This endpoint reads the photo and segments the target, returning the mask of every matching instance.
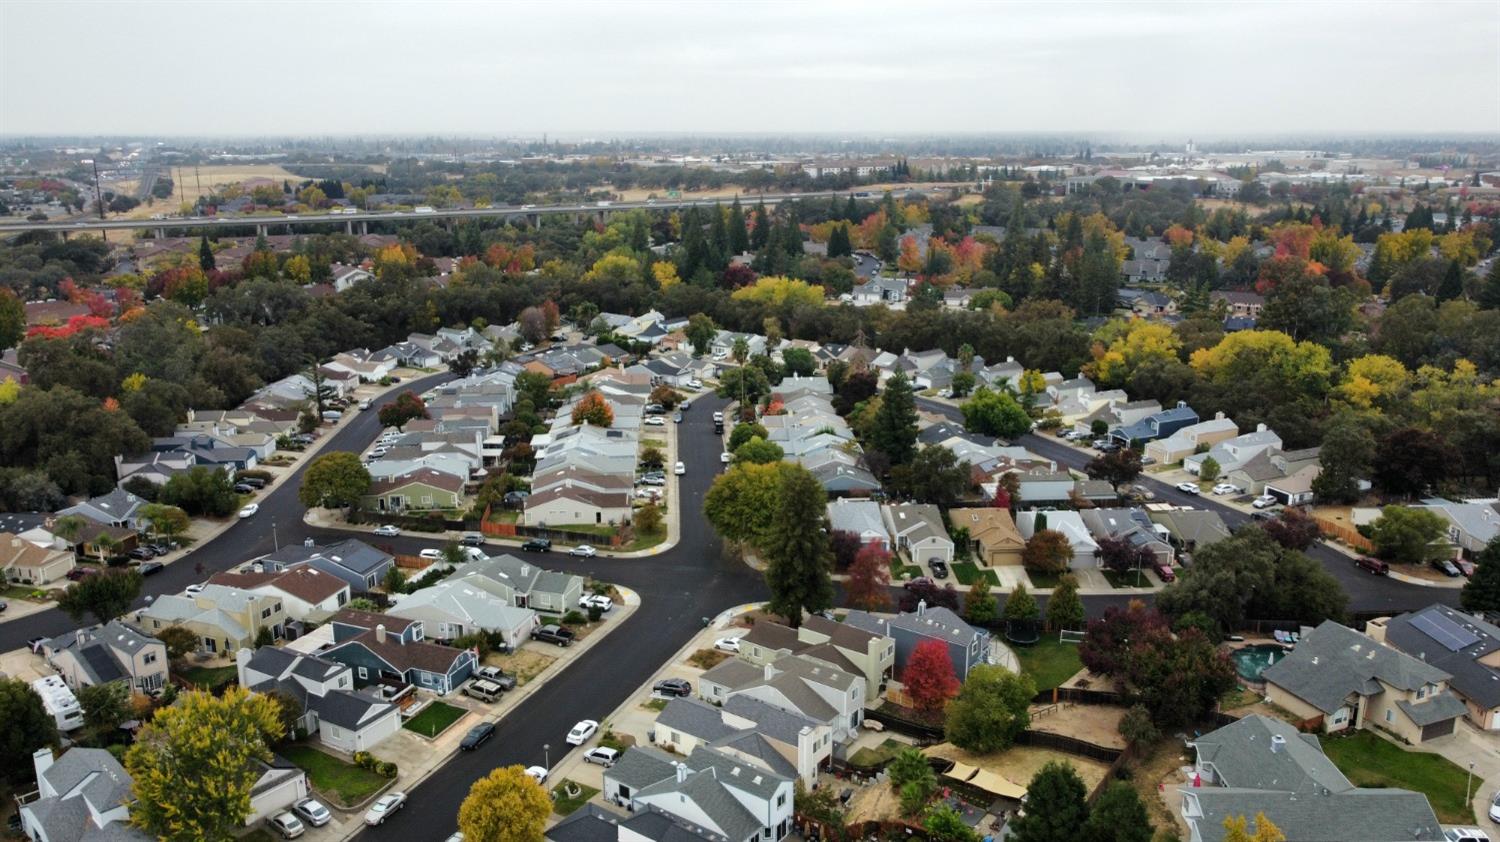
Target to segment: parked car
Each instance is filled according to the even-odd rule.
[[[486,703],[492,703],[500,699],[505,689],[492,682],[477,678],[463,686],[462,694]]]
[[[29,639],[27,643],[28,647],[33,654],[41,654],[43,647],[50,639],[49,637],[38,636]]]
[[[1178,484],[1174,487],[1180,491],[1189,494],[1195,495],[1199,494],[1201,490],[1198,484],[1194,482],[1183,482]]]
[[[291,813],[283,811],[272,817],[268,822],[269,826],[285,839],[293,839],[301,836],[306,832],[306,828],[302,821]]]
[[[1500,790],[1497,790],[1492,796],[1488,813],[1491,820],[1496,822],[1500,822]]]
[[[238,515],[239,518],[244,519],[252,517],[258,512],[259,508],[258,504],[252,503],[245,506],[239,510]]]
[[[243,482],[235,484],[232,489],[235,493],[242,494],[249,494],[254,492],[255,488]]]
[[[679,412],[674,413],[673,418],[674,423],[682,423],[684,417],[682,411],[677,411]]]
[[[330,811],[320,802],[315,799],[307,798],[296,803],[291,810],[305,822],[314,827],[320,827],[329,823],[332,817]]]
[[[364,815],[364,823],[369,826],[377,826],[383,824],[386,819],[397,811],[404,808],[407,798],[406,793],[399,791],[393,791],[379,798]]]
[[[423,559],[434,560],[441,560],[444,556],[442,550],[431,548],[425,548],[419,551],[419,557]]]
[[[202,583],[194,583],[186,586],[184,592],[190,595],[195,595],[205,591],[205,585]]]
[[[685,398],[679,405],[679,411],[687,411],[691,409],[691,400]]]
[[[522,544],[521,549],[525,551],[545,552],[550,551],[552,544],[551,539],[541,538],[533,538],[526,541]]]
[[[126,555],[131,559],[142,561],[148,560],[155,557],[155,553],[147,547],[143,546],[130,550]]]
[[[175,544],[161,543],[154,543],[147,546],[158,556],[163,556],[169,553],[175,546]]]
[[[679,461],[674,464],[674,474],[679,476],[684,475],[686,471],[684,462]]]
[[[501,668],[492,666],[484,666],[477,669],[475,675],[479,678],[493,683],[505,690],[515,689],[517,678],[504,672]]]
[[[661,476],[647,475],[638,480],[639,484],[651,486],[664,486],[666,482],[665,478]]]
[[[1163,562],[1157,562],[1153,567],[1159,578],[1165,583],[1170,583],[1175,581],[1175,573],[1169,563]]]
[[[493,736],[495,729],[494,723],[489,722],[483,722],[471,728],[462,740],[459,746],[460,750],[469,751],[476,749]]]
[[[581,745],[589,739],[598,729],[599,723],[592,720],[582,720],[576,724],[566,737],[566,742],[571,745]]]
[[[732,454],[727,451],[721,452],[721,463],[727,464],[732,461]]]
[[[1389,566],[1387,562],[1377,558],[1365,556],[1361,556],[1355,560],[1355,564],[1360,568],[1368,571],[1376,575],[1389,575]]]
[[[683,697],[690,696],[692,692],[691,682],[682,678],[667,678],[655,683],[652,688],[653,693],[665,696]]]
[[[1252,507],[1259,509],[1263,509],[1277,503],[1276,498],[1268,494],[1263,494],[1252,501]]]
[[[1449,577],[1456,578],[1462,575],[1460,570],[1451,560],[1445,559],[1435,559],[1430,563],[1433,567]]]
[[[703,388],[703,383],[698,378],[693,378],[688,381],[687,386],[689,389],[700,390]]]
[[[385,524],[378,527],[373,531],[375,535],[383,537],[396,537],[400,535],[400,531],[397,526],[390,524]]]
[[[247,485],[255,489],[263,489],[267,484],[266,480],[258,477],[240,477],[237,482]]]
[[[1236,486],[1230,483],[1219,483],[1212,488],[1212,493],[1216,495],[1226,495],[1239,493],[1240,489]]]
[[[909,580],[903,583],[903,588],[910,590],[917,587],[926,586],[933,586],[935,583],[931,577],[920,576]]]
[[[928,565],[934,579],[947,579],[949,575],[947,563],[940,559],[930,559]]]
[[[1475,565],[1471,562],[1465,559],[1454,559],[1454,563],[1465,577],[1472,577],[1476,569]]]
[[[138,566],[137,571],[140,575],[145,576],[154,574],[161,571],[164,567],[163,563],[155,561],[147,561]]]
[[[1490,842],[1488,835],[1477,827],[1457,827],[1444,830],[1444,842]]]
[[[569,629],[554,625],[545,625],[533,630],[530,635],[531,639],[551,643],[560,647],[567,647],[572,643],[575,637],[574,633]]]
[[[664,415],[667,411],[663,405],[654,403],[645,406],[643,411],[647,415]]]
[[[619,751],[615,749],[601,746],[591,749],[583,755],[583,760],[587,763],[597,764],[607,768],[612,766],[617,762],[620,755]]]
[[[523,506],[530,493],[526,491],[514,490],[508,492],[503,496],[502,501],[503,505],[510,508],[519,508]]]
[[[572,548],[568,555],[586,557],[593,557],[597,555],[597,549],[590,545],[582,544]]]
[[[362,411],[371,409],[372,405],[371,399],[365,399],[360,401],[359,405],[359,409]]]
[[[594,594],[581,597],[579,601],[579,607],[586,609],[596,608],[601,612],[607,612],[612,609],[614,604],[608,596]]]
[[[732,653],[738,653],[740,650],[740,642],[738,638],[732,637],[724,637],[716,640],[714,644],[714,648],[721,651]]]
[[[724,416],[722,411],[717,411],[713,413],[712,418],[713,422],[721,424],[724,420]]]
[[[666,425],[666,421],[661,416],[648,416],[642,423],[646,426],[659,426],[663,427]]]
[[[485,541],[483,534],[476,532],[464,532],[460,539],[460,544],[469,547],[479,547],[484,545]]]
[[[524,774],[536,780],[538,784],[544,784],[548,778],[549,772],[546,768],[539,766],[531,766],[524,769]]]
[[[87,567],[79,566],[70,571],[66,574],[66,578],[72,581],[78,581],[88,576],[97,574],[99,570],[93,567]]]

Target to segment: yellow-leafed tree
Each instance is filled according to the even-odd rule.
[[[545,823],[552,810],[552,804],[546,792],[536,781],[525,774],[520,765],[495,768],[488,776],[475,782],[459,809],[458,826],[466,842],[541,842]]]

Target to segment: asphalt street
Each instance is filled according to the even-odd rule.
[[[1386,612],[1395,613],[1427,606],[1436,602],[1458,607],[1458,590],[1450,588],[1425,587],[1366,573],[1357,568],[1349,557],[1319,542],[1308,551],[1308,555],[1321,562],[1339,582],[1349,597],[1349,610],[1356,612]],[[1136,483],[1147,486],[1155,493],[1157,501],[1218,512],[1232,531],[1250,520],[1249,515],[1238,509],[1226,505],[1209,496],[1188,494],[1143,473]],[[1091,458],[1089,454],[1045,436],[1028,434],[1013,442],[1039,455],[1080,471]],[[962,423],[962,414],[956,407],[920,397],[916,399],[919,408]]]

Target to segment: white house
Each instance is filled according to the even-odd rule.
[[[1038,530],[1049,529],[1059,532],[1066,536],[1073,551],[1073,556],[1069,563],[1069,568],[1082,569],[1098,566],[1097,555],[1099,547],[1079,513],[1074,511],[1027,511],[1016,513],[1016,524],[1023,537],[1029,540]]]
[[[236,654],[239,685],[254,692],[276,691],[302,704],[298,725],[311,733],[316,732],[321,742],[341,752],[367,751],[398,731],[401,725],[400,708],[374,694],[354,691],[353,669],[347,665],[281,648],[267,646],[255,650],[241,649]]]
[[[826,504],[831,530],[848,532],[858,536],[862,545],[874,544],[888,549],[887,530],[882,519],[881,507],[879,503],[868,499],[852,498],[838,498]]]
[[[451,641],[480,631],[500,634],[510,647],[518,647],[528,639],[531,631],[540,625],[536,612],[529,608],[514,606],[503,597],[463,579],[449,579],[400,597],[396,605],[387,611],[387,615],[422,621],[430,637],[444,641]]]
[[[881,508],[882,517],[894,547],[907,553],[911,559],[922,561],[934,559],[951,562],[953,558],[954,545],[945,528],[940,510],[932,504],[887,504]]]
[[[794,778],[777,774],[728,752],[707,746],[698,748],[689,757],[678,759],[652,748],[630,748],[615,765],[604,771],[604,796],[612,802],[626,806],[631,812],[658,812],[677,819],[723,842],[779,842],[792,832]]]

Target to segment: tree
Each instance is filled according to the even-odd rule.
[[[1027,788],[1026,811],[1012,821],[1010,839],[1016,842],[1073,842],[1085,838],[1084,827],[1087,820],[1086,787],[1070,764],[1053,761],[1047,763],[1032,779]]]
[[[216,517],[226,516],[235,511],[240,499],[233,489],[233,480],[230,472],[199,465],[170,477],[157,497],[160,503],[180,508],[189,514]]]
[[[52,715],[46,710],[43,700],[25,681],[0,677],[0,775],[15,784],[31,780],[33,767],[32,754],[42,747],[56,746],[58,741],[56,723]]]
[[[1376,443],[1367,426],[1351,413],[1345,413],[1335,417],[1326,427],[1319,455],[1320,473],[1313,479],[1311,489],[1319,501],[1325,503],[1352,503],[1360,498],[1359,480],[1369,476],[1375,453]]]
[[[1418,564],[1430,558],[1435,550],[1432,545],[1447,534],[1447,520],[1431,510],[1392,505],[1384,507],[1380,516],[1370,526],[1370,539],[1375,545],[1376,553],[1380,558],[1399,563]]]
[[[1030,416],[1014,397],[1004,391],[993,391],[987,387],[982,386],[975,390],[972,398],[960,406],[966,430],[984,435],[1013,440],[1030,431],[1032,422]]]
[[[1092,458],[1085,466],[1085,473],[1091,478],[1109,482],[1117,493],[1120,485],[1131,482],[1140,475],[1142,468],[1140,452],[1132,448],[1121,448]]]
[[[81,622],[85,616],[92,615],[98,623],[104,624],[124,614],[140,594],[142,587],[142,576],[134,570],[109,570],[99,574],[86,577],[69,586],[58,599],[58,606],[76,622]]]
[[[815,374],[817,370],[817,364],[816,360],[808,349],[799,347],[792,347],[782,350],[782,363],[787,376],[809,377]]]
[[[917,710],[925,712],[940,711],[946,703],[958,693],[960,687],[946,643],[938,640],[927,640],[920,643],[912,650],[900,679]]]
[[[728,541],[749,546],[758,550],[765,545],[779,508],[783,474],[797,467],[787,463],[735,465],[715,479],[705,497],[704,512],[710,524],[719,535]],[[821,501],[817,511],[824,511]]]
[[[1219,476],[1221,467],[1217,460],[1210,456],[1206,456],[1200,465],[1199,480],[1204,483],[1213,483]]]
[[[1109,785],[1094,803],[1085,827],[1084,838],[1094,842],[1151,842],[1154,831],[1146,809],[1135,789],[1123,781],[1115,781]]]
[[[1160,738],[1160,732],[1152,721],[1150,711],[1143,705],[1138,704],[1131,707],[1121,719],[1118,728],[1119,732],[1129,743],[1142,746],[1151,744]]]
[[[1145,546],[1137,546],[1126,537],[1103,537],[1098,539],[1100,564],[1106,569],[1118,573],[1129,572],[1152,566],[1155,560],[1154,554]]]
[[[1447,478],[1449,469],[1458,459],[1451,446],[1437,434],[1429,430],[1408,427],[1396,430],[1380,439],[1374,464],[1374,483],[1392,495],[1410,498],[1436,486]]]
[[[997,598],[990,592],[990,581],[988,576],[976,576],[964,598],[964,617],[971,624],[983,626],[994,622],[998,615]]]
[[[159,504],[148,504],[140,508],[139,514],[149,525],[152,532],[169,540],[175,535],[184,533],[191,527],[191,519],[184,510],[178,507]]]
[[[1225,833],[1222,838],[1222,842],[1286,842],[1285,834],[1261,812],[1257,812],[1255,819],[1255,829],[1253,833],[1248,830],[1246,818],[1242,815],[1227,817],[1224,822]]]
[[[154,636],[166,646],[168,656],[170,661],[176,662],[197,649],[200,639],[196,633],[183,626],[171,626],[154,632]]]
[[[1072,547],[1066,535],[1055,530],[1040,528],[1027,541],[1022,553],[1022,563],[1029,570],[1044,573],[1060,573],[1066,570],[1073,555]]]
[[[25,335],[26,325],[26,316],[23,301],[8,288],[0,288],[0,351],[15,347]]]
[[[605,428],[612,426],[614,419],[614,412],[608,401],[598,391],[591,391],[578,400],[572,411],[571,418],[574,425],[587,424],[598,427]]]
[[[891,472],[891,485],[901,494],[917,502],[937,505],[946,509],[953,505],[971,489],[971,468],[968,462],[959,460],[952,449],[936,445],[921,447],[909,464],[896,466]]]
[[[648,402],[658,404],[668,410],[675,409],[683,399],[683,395],[671,387],[664,384],[653,388],[648,397]]]
[[[121,724],[132,716],[130,705],[130,685],[124,681],[112,681],[83,687],[78,690],[77,697],[83,711],[85,724],[99,734],[116,731]]]
[[[421,398],[413,392],[409,390],[403,392],[393,401],[380,408],[377,418],[383,427],[394,427],[398,429],[403,429],[405,424],[413,420],[430,418],[427,409]]]
[[[199,267],[205,273],[213,272],[216,268],[216,261],[214,253],[206,236],[201,236],[198,254]]]
[[[852,247],[848,225],[835,225],[831,231],[827,245],[827,254],[829,258],[835,258],[848,256],[852,254]]]
[[[941,803],[930,808],[922,823],[928,839],[938,842],[978,842],[979,836],[965,821],[957,810],[945,803]]]
[[[920,751],[914,748],[904,748],[897,753],[887,768],[892,787],[901,795],[903,813],[910,815],[917,813],[937,789],[936,776],[926,758]]]
[[[547,792],[518,765],[495,768],[485,777],[475,782],[460,807],[457,822],[466,842],[534,842],[542,838],[544,828],[553,806]]]
[[[362,497],[369,492],[372,482],[371,476],[357,454],[350,452],[331,452],[319,456],[308,466],[297,494],[304,507],[346,508],[357,505]]]
[[[781,472],[778,504],[775,508],[776,515],[759,548],[766,565],[765,575],[771,594],[769,610],[784,617],[792,628],[800,626],[803,612],[818,612],[831,607],[833,594],[830,574],[831,552],[826,525],[826,492],[816,478],[804,467],[788,465]]]
[[[1077,578],[1071,574],[1063,574],[1047,601],[1046,618],[1048,627],[1053,630],[1077,630],[1083,627],[1085,612],[1079,593]]]
[[[950,389],[952,397],[963,397],[968,395],[973,391],[976,381],[975,375],[967,371],[961,371],[953,375]]]
[[[468,377],[479,364],[479,354],[477,349],[470,348],[458,353],[449,363],[449,371],[457,377],[461,378]]]
[[[1327,619],[1342,619],[1347,599],[1339,583],[1320,563],[1300,552],[1284,548],[1261,529],[1249,526],[1241,528],[1230,538],[1196,549],[1193,567],[1182,570],[1177,582],[1160,593],[1157,604],[1165,614],[1179,621],[1195,613],[1210,618],[1220,632],[1242,627],[1247,618],[1293,619],[1312,627]]]
[[[947,707],[944,731],[946,739],[961,748],[977,754],[984,754],[1008,748],[1019,734],[1030,725],[1028,708],[1037,691],[1031,678],[996,665],[980,664],[971,669],[956,698]]]
[[[706,354],[718,331],[718,327],[710,317],[702,313],[696,313],[689,317],[688,323],[685,329],[685,336],[692,345],[696,355]]]
[[[540,307],[530,306],[521,311],[517,319],[518,329],[524,341],[534,346],[547,338],[548,334],[546,317]]]
[[[661,529],[663,522],[663,517],[660,507],[654,502],[649,502],[635,512],[633,522],[636,529],[643,533],[652,534]]]
[[[1001,614],[1006,621],[1012,623],[1033,623],[1040,618],[1040,610],[1036,601],[1023,583],[1018,583],[1007,599]]]
[[[892,601],[889,593],[890,581],[890,553],[877,543],[869,543],[860,548],[848,570],[848,577],[844,587],[846,603],[851,607],[869,611],[889,610]]]
[[[780,446],[756,436],[735,449],[733,458],[736,463],[745,462],[760,464],[767,464],[779,461],[784,457],[784,451]]]
[[[1275,519],[1262,522],[1261,527],[1270,537],[1283,547],[1293,550],[1304,551],[1317,542],[1321,535],[1321,531],[1315,518],[1299,509],[1285,507]]]
[[[870,435],[870,444],[888,458],[893,465],[908,463],[914,454],[917,435],[917,415],[912,391],[905,375],[898,372],[887,381]]]
[[[260,774],[255,761],[268,762],[273,758],[268,744],[285,735],[277,701],[231,686],[220,698],[199,690],[181,695],[176,704],[158,710],[151,722],[142,729],[125,756],[125,766],[133,780],[132,792],[137,800],[131,812],[131,823],[158,837],[227,840],[244,824],[251,811],[251,791]]]
[[[1465,583],[1460,596],[1461,605],[1465,610],[1475,613],[1500,610],[1500,536],[1488,542],[1484,549],[1477,554],[1474,560],[1476,568],[1472,577]]]

